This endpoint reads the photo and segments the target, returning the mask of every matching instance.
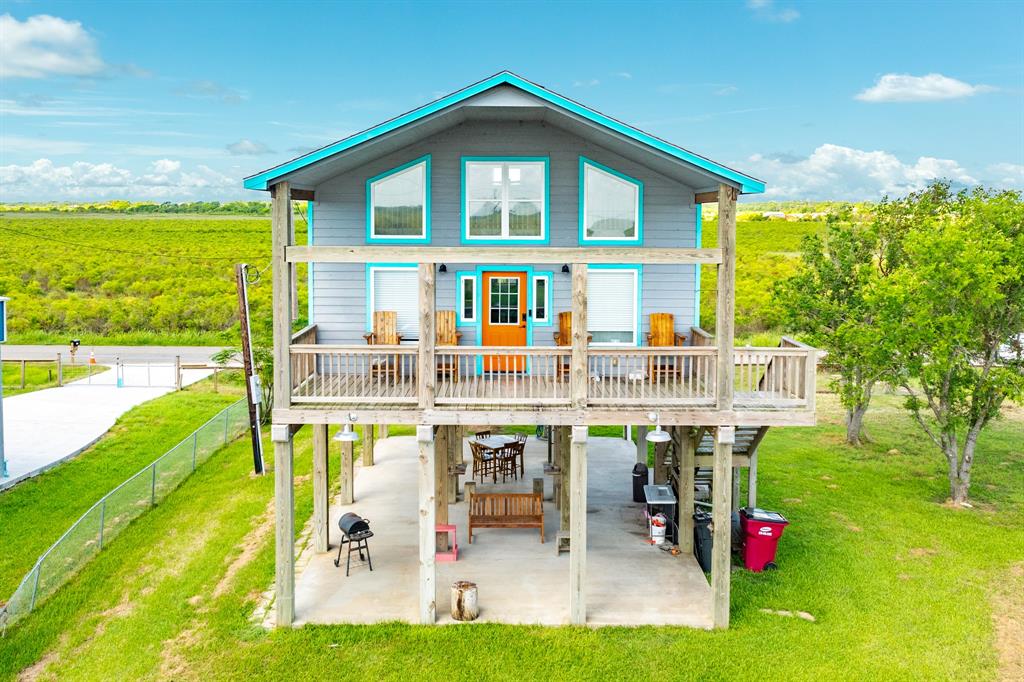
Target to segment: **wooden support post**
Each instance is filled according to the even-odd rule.
[[[722,261],[718,268],[716,308],[715,337],[718,352],[717,365],[717,407],[719,411],[728,411],[733,409],[734,377],[735,369],[734,358],[735,265],[736,261],[735,244],[737,190],[723,183],[719,188],[718,244],[722,252]]]
[[[570,394],[572,406],[576,408],[586,408],[589,377],[588,371],[587,348],[588,344],[587,321],[587,263],[573,263],[572,268],[572,317],[572,352],[570,366]]]
[[[341,448],[340,465],[340,502],[344,505],[351,505],[354,501],[354,443],[351,441],[344,441],[340,443]]]
[[[181,390],[182,386],[182,376],[181,359],[180,355],[175,355],[175,390]]]
[[[737,512],[740,507],[741,472],[741,468],[735,465],[732,469],[732,479],[731,483],[732,487],[731,498],[731,512]]]
[[[575,454],[570,444],[570,431],[572,427],[559,426],[561,459],[559,465],[561,470],[560,474],[561,484],[559,493],[560,531],[571,531],[571,499],[573,482],[571,475],[572,461]]]
[[[278,626],[290,626],[294,619],[294,492],[293,469],[293,444],[290,435],[286,442],[274,442],[276,542],[275,579],[275,592],[276,622]]]
[[[312,428],[313,438],[313,504],[314,546],[316,552],[327,552],[329,547],[329,452],[328,429],[327,424],[313,424]]]
[[[636,428],[636,462],[647,465],[648,461],[648,445],[646,437],[649,428],[645,425],[638,425]]]
[[[732,452],[735,435],[735,427],[723,426],[716,430],[714,446],[712,517],[713,539],[711,580],[712,594],[712,619],[714,628],[725,628],[729,627],[730,609],[731,533],[731,499],[732,487],[730,478],[732,471]]]
[[[658,484],[662,484],[666,483],[668,479],[667,474],[666,460],[668,455],[668,447],[669,443],[656,443],[654,450],[653,483]]]
[[[434,490],[435,524],[448,524],[447,475],[449,447],[450,426],[436,426],[435,430],[434,457]],[[448,534],[435,532],[436,550],[442,552],[448,551]]]
[[[273,368],[274,381],[273,390],[273,409],[286,409],[290,407],[292,386],[291,377],[290,339],[291,335],[289,270],[286,258],[286,249],[290,244],[290,236],[292,232],[292,214],[290,202],[290,187],[288,182],[282,182],[271,186],[272,202],[272,250],[271,254],[272,276],[273,350],[274,357]]]
[[[679,545],[681,550],[686,553],[691,553],[693,549],[693,536],[694,522],[693,518],[695,493],[694,489],[695,461],[695,452],[696,442],[694,429],[687,427],[676,427],[680,438],[679,447],[679,462],[680,466],[679,485],[679,496],[680,512],[679,527],[680,531]]]
[[[389,424],[379,424],[378,427],[378,439],[384,439],[389,437]]]
[[[20,388],[23,389],[26,387],[26,367],[27,361],[23,359],[20,362]]]
[[[57,386],[59,387],[63,386],[63,370],[62,353],[58,352],[56,361],[57,371]]]
[[[374,451],[375,447],[374,428],[374,424],[370,423],[364,425],[363,430],[362,455],[362,466],[373,466],[374,462]]]
[[[426,425],[417,425],[419,483],[419,619],[421,624],[431,624],[435,623],[436,607],[435,584],[435,554],[436,550],[435,531],[436,522],[434,497],[435,493],[435,445],[433,427]]]
[[[570,622],[575,625],[584,625],[586,621],[586,595],[585,591],[586,577],[587,542],[587,448],[588,428],[584,426],[572,426],[570,465],[571,472],[570,527]]]
[[[749,458],[748,477],[748,486],[747,497],[748,507],[755,508],[757,503],[757,451],[755,448],[750,454]]]
[[[434,407],[436,376],[435,347],[435,269],[434,263],[420,263],[418,267],[419,279],[419,331],[418,354],[418,404],[421,410]]]

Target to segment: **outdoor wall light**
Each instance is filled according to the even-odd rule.
[[[570,274],[570,268],[568,264],[563,264],[561,271],[564,274]]]
[[[446,273],[447,269],[446,264],[442,263],[439,267],[439,272],[442,273]]]
[[[340,442],[355,442],[360,440],[359,435],[353,429],[352,424],[346,423],[341,431],[338,432],[334,438],[335,441]]]
[[[665,443],[670,441],[671,437],[669,433],[663,430],[660,424],[660,418],[658,414],[653,412],[648,414],[648,418],[652,421],[656,423],[656,427],[654,431],[649,431],[646,436],[646,441],[653,443]]]

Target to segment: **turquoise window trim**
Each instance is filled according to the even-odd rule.
[[[372,333],[373,297],[372,278],[374,269],[384,269],[417,268],[418,264],[402,263],[365,263],[365,333]]]
[[[475,270],[472,271],[458,271],[455,273],[456,277],[456,294],[455,298],[457,314],[457,326],[466,327],[474,327],[479,319],[480,311],[480,281]],[[464,278],[470,278],[473,283],[473,296],[474,318],[468,320],[463,317],[464,309],[462,295],[462,282]]]
[[[549,271],[535,271],[532,276],[530,286],[531,292],[530,305],[532,322],[535,327],[545,327],[552,326],[553,322],[552,305],[553,297],[552,292],[553,276],[553,272]],[[536,280],[542,278],[546,280],[545,293],[545,309],[547,313],[547,317],[546,321],[538,321],[536,316],[535,309]]]
[[[309,325],[314,324],[314,270],[315,263],[311,261],[307,265],[307,320]],[[314,201],[307,201],[307,241],[308,245],[314,245]]]
[[[402,115],[292,160],[244,179],[243,184],[245,189],[266,190],[277,180],[295,171],[374,139],[394,130],[433,114],[502,84],[508,84],[569,112],[738,185],[742,193],[764,193],[764,182],[665,141],[589,108],[579,103],[544,88],[508,71],[503,71]]]
[[[551,235],[550,214],[550,158],[545,156],[463,156],[460,160],[461,171],[460,176],[460,210],[461,218],[460,243],[466,245],[508,245],[523,244],[528,245],[549,244]],[[506,239],[478,238],[473,239],[468,237],[468,222],[466,186],[466,165],[470,162],[485,162],[503,163],[516,162],[544,162],[544,208],[542,228],[542,238],[510,238]]]
[[[588,266],[588,271],[599,270],[632,270],[636,272],[636,298],[634,327],[635,333],[635,344],[609,344],[591,343],[596,348],[635,347],[642,346],[642,322],[643,280],[643,264],[594,264]]]
[[[606,245],[613,246],[618,245],[643,246],[644,186],[643,182],[586,157],[580,155],[579,168],[579,244]],[[636,237],[632,239],[608,239],[590,238],[586,237],[585,214],[585,199],[586,191],[585,176],[587,165],[637,186],[637,216]]]
[[[366,244],[430,244],[431,237],[431,154],[426,154],[394,168],[379,174],[366,180]],[[373,184],[388,177],[409,169],[420,164],[425,164],[424,181],[424,234],[420,237],[382,237],[374,236],[372,232],[373,223],[372,188]]]
[[[701,268],[700,264],[694,264],[695,275],[694,290],[694,307],[693,326],[700,327],[701,287]],[[695,227],[695,248],[701,248],[702,240],[702,204],[696,204]]]

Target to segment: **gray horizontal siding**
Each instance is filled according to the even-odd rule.
[[[366,179],[426,154],[431,154],[431,206],[432,246],[460,245],[461,224],[461,156],[549,156],[549,227],[552,246],[578,246],[579,209],[579,156],[585,156],[644,182],[644,247],[691,247],[695,240],[695,211],[692,201],[692,189],[560,129],[537,122],[467,122],[325,182],[316,188],[315,243],[322,245],[365,244],[366,227]],[[312,309],[324,343],[358,343],[365,332],[365,268],[360,264],[316,264]],[[694,265],[649,265],[644,268],[642,299],[643,332],[648,329],[648,315],[653,312],[675,313],[679,331],[687,330],[694,317]],[[535,265],[534,270],[552,270],[552,319],[570,307],[570,277],[559,272],[559,266]],[[437,309],[455,309],[456,270],[473,270],[475,265],[450,266],[448,274],[437,274]],[[551,345],[553,327],[537,326],[534,335],[534,344]],[[461,328],[463,344],[476,344],[474,327]],[[642,250],[638,249],[637,262],[642,263]],[[531,249],[544,247],[533,245],[520,248]]]

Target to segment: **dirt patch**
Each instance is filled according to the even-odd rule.
[[[177,680],[186,679],[194,676],[188,675],[189,669],[188,662],[183,650],[196,645],[202,641],[203,635],[201,626],[194,621],[173,638],[164,641],[161,653],[161,660],[158,679]]]
[[[253,560],[269,535],[274,531],[274,501],[270,500],[264,513],[257,519],[255,527],[244,537],[240,545],[241,553],[232,560],[225,573],[215,587],[212,596],[216,598],[221,596],[227,592],[238,572]]]
[[[18,682],[35,682],[41,679],[49,666],[62,658],[58,652],[66,645],[69,637],[66,631],[61,637],[60,641],[54,649],[47,652],[34,664],[22,670],[17,677]]]
[[[802,503],[802,499],[798,498],[784,498],[782,503],[789,504],[800,504]]]
[[[849,518],[840,513],[832,511],[831,516],[843,524],[846,528],[852,532],[862,532],[862,528],[852,523]]]
[[[1024,561],[1011,567],[1003,580],[998,580],[993,596],[993,617],[995,632],[995,644],[999,662],[999,680],[1024,680]]]
[[[920,558],[937,555],[938,551],[932,548],[911,548],[908,552],[908,556],[912,558]]]
[[[816,622],[816,618],[810,613],[802,611],[778,610],[763,608],[762,607],[761,612],[785,617],[794,617],[802,619],[809,622]]]

